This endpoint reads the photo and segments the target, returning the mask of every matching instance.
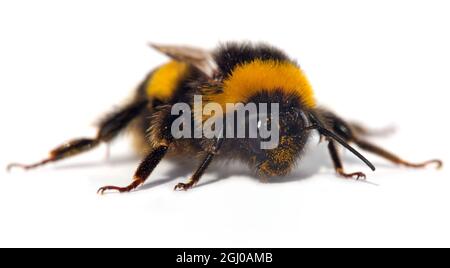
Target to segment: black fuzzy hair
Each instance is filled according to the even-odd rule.
[[[217,63],[219,68],[223,74],[230,75],[234,68],[239,65],[252,61],[256,59],[265,60],[290,61],[289,57],[285,53],[279,49],[269,45],[262,43],[258,43],[254,44],[249,42],[243,43],[230,42],[220,45],[219,47],[214,53],[214,58]]]

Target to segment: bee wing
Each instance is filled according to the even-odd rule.
[[[214,60],[212,55],[209,51],[199,48],[187,46],[164,45],[154,44],[150,44],[150,46],[162,53],[166,55],[175,60],[185,62],[192,65],[209,77],[212,78],[216,72],[218,68]]]

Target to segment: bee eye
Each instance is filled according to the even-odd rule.
[[[280,121],[282,126],[282,131],[283,135],[292,136],[296,136],[302,133],[303,129],[307,126],[309,125],[309,120],[307,116],[304,111],[295,109],[283,115]]]

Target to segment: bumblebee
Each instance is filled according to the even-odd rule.
[[[212,162],[233,159],[246,163],[262,179],[284,176],[291,172],[303,152],[308,140],[315,130],[328,144],[328,149],[337,174],[345,178],[363,179],[367,176],[361,172],[349,173],[345,171],[336,146],[341,145],[362,160],[371,170],[375,171],[374,165],[349,144],[354,144],[361,149],[382,157],[396,164],[416,168],[422,168],[434,163],[439,169],[443,163],[437,159],[419,163],[411,163],[368,141],[369,130],[362,126],[345,120],[331,111],[317,105],[312,88],[305,74],[296,62],[279,49],[266,44],[240,43],[226,43],[211,51],[183,46],[151,45],[156,49],[169,57],[170,61],[152,71],[138,87],[131,100],[99,122],[97,137],[70,140],[50,152],[48,158],[32,165],[12,164],[7,168],[19,167],[25,169],[32,169],[48,163],[58,161],[91,150],[102,143],[109,143],[127,128],[134,133],[135,144],[143,158],[134,175],[131,184],[125,187],[106,186],[99,189],[98,193],[109,191],[129,192],[143,184],[164,157],[174,156],[197,159],[199,166],[187,182],[176,184],[175,190],[188,190],[197,183]],[[194,96],[202,96],[206,100],[204,104],[215,103],[225,107],[227,103],[278,103],[280,118],[278,124],[280,137],[277,148],[262,149],[255,145],[255,138],[228,138],[223,135],[211,138],[175,138],[171,130],[174,122],[178,117],[170,111],[176,103],[186,103],[190,106],[194,106]],[[192,112],[191,117],[195,119],[196,113]]]

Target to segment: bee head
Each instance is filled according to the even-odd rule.
[[[255,156],[254,164],[260,175],[269,177],[276,176],[283,176],[290,172],[299,158],[311,132],[305,130],[310,124],[308,117],[308,113],[295,96],[289,95],[282,91],[268,92],[262,91],[261,93],[251,98],[250,102],[252,101],[259,104],[257,126],[258,131],[256,138],[246,140],[247,145],[251,155]],[[267,104],[265,109],[261,104]]]

